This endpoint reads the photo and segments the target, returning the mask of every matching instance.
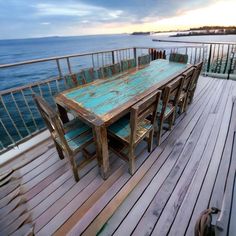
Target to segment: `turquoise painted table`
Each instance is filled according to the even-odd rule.
[[[103,80],[98,80],[92,83],[84,85],[62,92],[55,98],[56,102],[59,106],[60,110],[64,109],[72,111],[86,123],[93,127],[97,150],[98,159],[101,165],[101,174],[105,179],[109,174],[109,163],[107,137],[106,127],[124,115],[129,112],[130,107],[141,99],[157,89],[162,87],[170,81],[191,67],[191,65],[171,62],[167,60],[160,60],[152,61],[150,65],[142,69],[136,69],[127,74],[120,75],[120,76]]]

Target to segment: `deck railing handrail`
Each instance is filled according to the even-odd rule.
[[[140,47],[142,46],[136,46],[138,47],[133,47],[121,48],[109,50],[99,51],[87,52],[83,53],[71,54],[60,56],[44,58],[42,58],[30,60],[19,62],[4,64],[0,64],[0,69],[12,67],[25,65],[30,64],[46,62],[52,61],[65,59],[69,58],[86,56],[90,55],[94,55],[104,53],[115,52],[124,50],[128,50],[136,48],[137,49],[149,49],[150,47],[151,46],[146,46]],[[153,47],[153,48],[162,49],[186,48],[187,47],[185,46],[177,46],[179,47],[173,46],[161,46],[157,47]],[[191,46],[186,46],[189,48],[199,48],[202,46],[198,46],[190,45]]]
[[[71,54],[62,56],[52,57],[46,58],[42,58],[26,61],[13,63],[5,64],[0,64],[0,69],[3,68],[18,66],[29,64],[33,64],[36,63],[52,61],[64,59],[76,57],[88,56],[89,55],[94,55],[102,53],[106,53],[118,51],[125,50],[133,49],[133,47],[129,47],[131,48],[121,48],[110,50],[99,51],[89,52],[75,54]]]

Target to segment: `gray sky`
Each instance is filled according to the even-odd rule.
[[[195,26],[220,24],[221,25],[236,25],[236,14],[231,10],[236,8],[236,1],[230,0],[157,0],[69,0],[65,1],[59,0],[0,0],[0,39],[52,36],[96,34],[117,33],[127,33],[135,31],[150,31],[176,29],[183,29]]]

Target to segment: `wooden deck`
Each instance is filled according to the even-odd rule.
[[[218,231],[218,235],[236,235],[235,221],[236,217],[235,169],[236,165],[236,103],[233,103],[236,96],[236,82],[205,77],[200,77],[198,86],[193,103],[185,114],[178,118],[172,131],[165,133],[162,144],[149,155],[146,150],[146,143],[142,143],[137,151],[137,163],[138,169],[132,177],[128,174],[128,164],[111,154],[111,163],[112,175],[105,181],[100,177],[96,159],[81,171],[81,180],[77,183],[75,182],[68,163],[64,160],[59,159],[55,148],[50,140],[19,157],[17,161],[1,169],[1,174],[10,167],[14,169],[10,179],[11,186],[0,193],[4,196],[4,191],[9,192],[4,201],[9,197],[8,206],[1,206],[2,200],[0,200],[0,211],[6,209],[13,209],[19,196],[24,196],[24,211],[11,211],[11,217],[24,220],[26,212],[31,215],[26,220],[34,225],[34,231],[36,235],[81,235],[126,235],[193,235],[195,222],[202,211],[209,207],[217,207],[222,210],[217,219],[213,219],[216,224],[224,230]],[[10,223],[5,222],[5,226],[0,224],[0,229],[10,230]],[[0,218],[0,223],[4,222]]]

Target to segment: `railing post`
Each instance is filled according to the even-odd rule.
[[[210,47],[208,61],[207,68],[207,72],[209,72],[210,68],[211,60],[212,48],[212,44],[210,44]]]
[[[225,66],[223,73],[224,75],[226,72],[226,71],[228,63],[229,57],[230,47],[230,43],[228,46],[226,59]]]
[[[137,49],[135,48],[133,48],[134,57],[136,66],[138,65],[137,60]]]
[[[231,52],[230,63],[229,69],[228,72],[227,80],[229,80],[231,71],[232,69],[231,68],[233,64],[234,54],[235,53]]]
[[[112,51],[112,64],[115,64],[115,60],[114,51]]]
[[[56,59],[57,66],[59,74],[59,77],[62,78],[62,72],[60,66],[59,59]]]
[[[68,70],[71,75],[72,73],[70,62],[69,57],[66,58],[67,62]]]

